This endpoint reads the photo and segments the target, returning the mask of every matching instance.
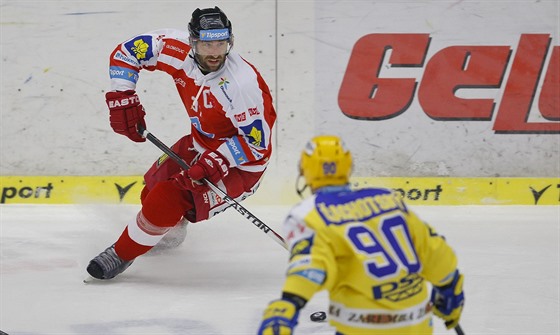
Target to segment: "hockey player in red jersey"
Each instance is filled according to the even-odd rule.
[[[224,12],[215,7],[195,10],[188,25],[188,32],[168,29],[138,35],[118,45],[111,54],[109,71],[112,90],[106,94],[111,126],[114,131],[136,142],[144,142],[145,138],[138,133],[137,124],[146,127],[144,109],[135,90],[142,71],[164,71],[172,77],[190,119],[191,131],[175,143],[172,148],[191,168],[185,171],[175,162],[164,155],[155,162],[144,176],[145,186],[141,194],[142,209],[124,230],[116,242],[90,261],[87,271],[93,278],[110,279],[122,272],[138,257],[153,248],[169,230],[184,220],[195,222],[207,219],[224,210],[229,205],[199,180],[205,178],[218,186],[232,198],[240,201],[255,192],[267,167],[272,148],[271,138],[276,116],[268,86],[256,68],[232,50],[234,41],[231,23]]]
[[[444,319],[449,329],[458,325],[464,302],[463,275],[458,271],[456,254],[447,242],[405,205],[402,198],[390,190],[382,188],[351,189],[349,182],[352,166],[352,156],[337,136],[317,136],[307,144],[300,158],[300,175],[314,194],[292,208],[284,223],[286,241],[290,251],[290,258],[280,300],[273,300],[265,310],[258,335],[291,335],[298,322],[299,312],[318,291],[325,290],[329,292],[329,320],[338,335],[433,334],[432,312]]]

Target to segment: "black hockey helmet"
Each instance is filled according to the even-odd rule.
[[[203,9],[197,8],[192,14],[191,20],[188,25],[188,28],[191,38],[199,39],[205,39],[204,31],[212,30],[217,31],[219,35],[214,35],[214,39],[230,39],[232,36],[232,25],[223,11],[216,6],[213,8],[205,8]],[[201,31],[203,31],[203,36],[201,37]],[[224,32],[227,28],[227,34]],[[225,38],[218,38],[223,37]]]

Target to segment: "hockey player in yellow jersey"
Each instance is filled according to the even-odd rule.
[[[444,238],[409,209],[398,194],[383,188],[367,188],[352,190],[349,183],[352,167],[352,157],[340,138],[333,136],[317,136],[307,143],[299,163],[300,176],[306,181],[301,193],[308,185],[313,195],[292,208],[284,223],[286,239],[290,252],[290,258],[281,298],[270,303],[264,312],[258,335],[292,334],[298,322],[299,312],[317,291],[328,290],[330,303],[328,314],[329,321],[339,335],[372,334],[433,334],[432,313],[442,318],[450,330],[458,325],[464,302],[463,275],[457,270],[457,256]]]

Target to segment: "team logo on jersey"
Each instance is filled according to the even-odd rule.
[[[253,123],[247,126],[240,127],[242,130],[250,140],[250,143],[254,145],[262,148],[266,148],[267,144],[264,137],[263,133],[264,133],[262,124],[262,120],[255,120]]]
[[[151,47],[152,37],[150,36],[139,36],[139,37],[128,42],[124,46],[131,54],[135,55],[136,59],[141,60],[145,60],[149,59],[153,57],[153,52]]]

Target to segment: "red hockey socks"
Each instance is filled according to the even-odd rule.
[[[143,194],[143,205],[134,222],[130,223],[125,229],[115,244],[115,250],[118,256],[125,260],[132,260],[148,251],[159,242],[166,232],[180,221],[184,213],[188,210],[193,209],[192,198],[189,192],[182,191],[177,188],[169,181],[157,183],[154,187],[147,195]]]

